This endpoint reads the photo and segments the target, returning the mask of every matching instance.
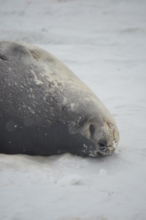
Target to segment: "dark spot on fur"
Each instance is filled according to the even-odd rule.
[[[62,106],[61,109],[63,112],[66,108],[66,106]]]
[[[0,59],[3,60],[8,60],[7,57],[1,54],[0,55]]]
[[[37,51],[31,50],[30,51],[34,59],[38,61],[40,59],[40,55]]]
[[[79,123],[80,128],[81,127],[88,121],[88,117],[82,117]]]
[[[59,83],[58,82],[58,86],[61,86],[63,84]]]

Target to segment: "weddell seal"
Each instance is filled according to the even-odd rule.
[[[10,42],[0,42],[0,153],[15,154],[41,155],[45,156],[69,152],[81,156],[89,156],[96,157],[106,155],[111,155],[114,151],[119,141],[119,133],[115,122],[107,108],[104,105],[88,87],[62,63],[52,55],[44,50],[32,45]]]

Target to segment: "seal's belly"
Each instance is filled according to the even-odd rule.
[[[79,155],[84,156],[92,155],[92,151],[95,150],[93,145],[91,141],[90,141],[82,135],[78,134],[71,135],[68,130],[68,127],[63,123],[58,121],[53,124],[49,127],[43,127],[31,125],[30,121],[25,121],[25,125],[20,119],[9,116],[0,117],[0,153],[15,154],[41,155],[46,156],[68,152]]]

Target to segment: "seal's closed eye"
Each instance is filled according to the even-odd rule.
[[[89,129],[92,137],[94,135],[95,129],[93,124],[90,124]]]

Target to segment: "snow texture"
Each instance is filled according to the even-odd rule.
[[[7,40],[30,43],[37,45],[49,51],[61,60],[80,78],[90,87],[109,109],[116,121],[120,131],[121,139],[116,153],[112,156],[97,159],[91,158],[83,158],[68,154],[58,156],[46,157],[14,155],[0,155],[0,220],[7,220],[118,220],[146,220],[146,0],[136,0],[42,0],[0,0],[0,40]]]

